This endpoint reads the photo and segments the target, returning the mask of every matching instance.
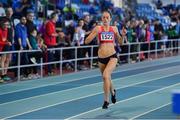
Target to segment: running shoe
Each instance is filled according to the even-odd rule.
[[[102,109],[107,109],[109,104],[109,102],[105,101],[104,102],[104,103],[102,107]]]
[[[111,100],[114,105],[116,102],[116,90],[114,88],[114,96],[112,93],[111,97]]]

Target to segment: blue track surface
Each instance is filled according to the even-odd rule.
[[[154,111],[148,114],[142,116],[137,119],[176,119],[176,115],[171,112],[172,108],[172,107],[173,106],[170,105],[166,106],[160,109]],[[167,114],[164,114],[165,113]]]
[[[22,82],[20,87],[17,84],[16,90],[9,92],[0,95],[0,118],[8,119],[69,119],[73,118],[78,119],[133,119],[175,119],[176,115],[171,112],[171,103],[169,106],[169,102],[171,102],[171,90],[175,89],[180,88],[180,72],[179,74],[180,66],[180,57],[174,57],[170,58],[148,62],[140,63],[136,65],[132,65],[121,66],[113,73],[112,78],[117,90],[117,96],[118,102],[114,105],[110,105],[109,110],[102,110],[101,107],[103,101],[102,82],[100,74],[97,71],[96,75],[83,78],[83,76],[78,73],[71,75],[72,79],[79,76],[79,80],[60,82],[59,83],[36,87],[32,87],[35,81],[32,81],[32,84],[26,82]],[[144,101],[140,104],[133,104],[133,99],[135,103],[139,101],[137,99]],[[22,89],[22,85],[27,86],[27,89]],[[92,74],[91,71],[87,71],[86,74]],[[0,88],[2,89],[6,88],[6,84]],[[63,79],[63,77],[59,75],[59,79]],[[153,100],[148,103],[145,103],[151,99]],[[158,104],[159,100],[164,102]],[[145,64],[149,66],[143,67]],[[134,113],[135,110],[138,113]],[[71,80],[70,76],[68,79]],[[51,81],[49,79],[49,84]],[[161,107],[163,105],[167,106]],[[159,107],[159,109],[155,109]]]
[[[12,101],[26,98],[34,96],[36,96],[49,93],[58,91],[62,90],[71,89],[69,88],[79,87],[85,85],[96,83],[101,81],[101,76],[96,76],[98,77],[93,77],[70,82],[57,84],[55,85],[51,85],[44,87],[37,88],[35,89],[25,90],[20,92],[16,92],[3,95],[0,95],[0,100],[0,104],[3,103]],[[163,65],[154,66],[145,68],[142,68],[134,70],[130,70],[121,72],[113,73],[112,75],[112,79],[114,79],[120,77],[125,77],[130,75],[134,75],[139,73],[143,73],[149,71],[158,70],[156,69],[161,69],[172,66],[177,66],[175,65],[180,64],[180,62],[176,62],[172,63],[168,63]]]

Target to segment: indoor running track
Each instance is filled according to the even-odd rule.
[[[172,91],[180,88],[180,56],[176,57],[172,57],[132,64],[122,65],[116,68],[112,76],[112,80],[114,84],[117,91],[117,98],[118,100],[116,104],[111,104],[107,110],[103,110],[101,107],[103,103],[103,99],[102,82],[101,75],[98,69],[69,74],[62,76],[50,77],[37,80],[32,80],[0,85],[0,119],[130,119],[128,120],[137,119],[176,119],[176,115],[172,113]]]

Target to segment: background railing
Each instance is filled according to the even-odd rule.
[[[18,51],[4,52],[0,52],[0,54],[10,53],[12,54],[16,54],[17,60],[17,61],[16,65],[12,65],[9,67],[4,69],[12,70],[16,69],[18,74],[17,75],[17,81],[21,80],[21,74],[20,72],[22,68],[25,68],[34,66],[38,66],[38,74],[39,72],[41,78],[47,75],[45,73],[44,75],[45,66],[50,65],[54,65],[56,66],[56,70],[60,72],[56,75],[63,75],[65,72],[62,71],[68,71],[65,65],[70,64],[72,68],[73,69],[69,70],[71,72],[76,72],[82,70],[79,66],[82,64],[83,66],[85,61],[89,64],[86,64],[86,69],[93,69],[94,64],[97,65],[97,55],[98,45],[92,45],[94,46],[89,46],[71,47],[53,48],[49,49],[48,48],[46,53],[51,51],[51,53],[56,55],[55,58],[57,59],[51,62],[46,62],[42,57],[41,60],[36,64],[31,64],[21,65],[21,60],[20,58],[22,53],[32,53],[30,54],[41,50],[26,50]],[[149,60],[172,56],[180,54],[180,39],[175,39],[171,40],[166,40],[152,41],[149,43],[144,42],[130,43],[125,44],[121,47],[121,51],[120,55],[118,52],[119,60],[119,64],[128,63],[128,64],[145,60]],[[80,57],[79,58],[78,53],[83,51],[82,50],[87,51],[83,53],[86,53],[85,57]],[[3,69],[1,68],[0,68],[1,71]],[[88,52],[89,50],[89,54],[87,54]]]

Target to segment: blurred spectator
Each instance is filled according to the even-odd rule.
[[[38,31],[38,33],[39,31],[44,39],[44,36],[46,32],[45,28],[46,29],[45,27],[47,26],[45,26],[48,21],[49,20],[44,20],[40,26],[39,25]]]
[[[69,24],[66,28],[66,36],[68,36],[68,37],[72,43],[74,32],[75,34],[75,24],[73,20],[70,24],[70,26]]]
[[[90,30],[92,30],[98,25],[98,21],[97,21],[93,19],[94,20],[91,20],[89,24]],[[93,54],[92,52],[93,56],[89,55],[91,57],[96,57],[98,54],[98,47],[94,47],[93,50]],[[90,45],[98,45],[98,42],[95,37],[90,43]],[[98,60],[96,59],[94,59],[93,62],[96,67],[98,63]]]
[[[149,50],[150,48],[151,35],[150,28],[150,23],[151,22],[147,21],[144,26],[145,26],[144,30],[145,28],[145,38],[144,36],[145,41],[144,42],[146,43],[142,44],[141,49],[142,47],[142,51],[140,55],[140,60],[145,60],[143,59],[148,58],[148,54],[147,51]],[[145,51],[146,51],[145,53],[144,51]]]
[[[38,32],[37,35],[37,43],[39,48],[44,52],[46,51],[47,47],[44,42],[42,35],[42,33]]]
[[[154,21],[151,20],[149,23],[149,27],[150,37],[150,41],[154,41],[155,40],[154,37],[155,28],[154,27]],[[155,48],[155,44],[156,43],[152,42],[150,44],[150,50],[154,50]],[[153,52],[152,51],[152,53],[153,53]]]
[[[70,46],[71,43],[68,41],[66,41],[64,32],[62,31],[58,31],[56,32],[60,35],[57,37],[57,43],[58,47],[66,47]]]
[[[149,24],[150,37],[150,40],[153,41],[154,41],[154,26],[153,21],[150,21]]]
[[[67,20],[71,20],[75,18],[76,16],[75,12],[76,14],[76,9],[74,7],[73,8],[71,4],[67,4],[63,9],[63,11],[65,15],[65,19]]]
[[[86,38],[90,33],[91,32],[90,25],[90,16],[89,15],[85,15],[83,21],[84,19],[84,23],[83,27],[82,27],[85,32],[85,38],[83,39],[87,39]],[[84,53],[82,54],[87,54],[90,58],[91,54],[91,48],[84,48]],[[92,44],[93,40],[89,45],[92,45],[93,43]]]
[[[177,35],[175,27],[172,25],[170,25],[168,30],[167,31],[168,39],[175,39]]]
[[[45,25],[44,37],[45,43],[46,44],[48,48],[53,47],[57,45],[56,41],[56,37],[59,35],[56,33],[56,23],[58,19],[58,17],[57,13],[53,12],[51,15],[51,18]]]
[[[156,21],[155,19],[154,26],[154,31],[155,29],[154,34],[154,39],[157,40],[161,40],[163,36],[164,32],[164,30],[162,25],[158,19]],[[157,48],[160,49],[162,47],[162,43],[160,42],[159,41]]]
[[[177,16],[176,27],[176,33],[178,36],[179,39],[180,37],[180,15],[178,18]]]
[[[128,43],[127,32],[127,28],[124,24],[122,27],[122,31],[121,29],[120,32],[122,36],[123,40],[123,44],[128,44],[129,42]],[[121,48],[121,52],[122,54],[127,53],[128,53],[128,46],[126,45],[122,45]],[[128,55],[122,55],[124,56],[120,56],[120,60],[125,63],[126,62],[128,61]]]
[[[145,33],[146,31],[145,36],[145,42],[150,43],[151,37],[150,27],[150,23],[148,22],[147,21],[145,28]]]
[[[32,10],[34,10],[34,7],[31,1],[32,0],[22,0],[18,1],[13,4],[14,16],[16,18],[21,18],[19,17],[24,16],[28,13],[26,12],[31,9]]]
[[[32,50],[36,50],[40,49],[37,42],[37,33],[36,29],[32,29],[34,30],[31,30],[29,37],[29,41],[31,46],[32,46]]]
[[[132,32],[132,36],[130,37],[132,37],[132,41],[130,42],[135,42],[133,43],[139,42],[137,38],[138,30],[138,20],[132,20],[130,27],[130,31]],[[130,52],[137,52],[137,44],[133,44],[135,45],[131,45],[131,48]],[[132,53],[131,58],[132,61],[130,62],[135,63],[137,59],[137,54],[133,54]]]
[[[120,54],[121,50],[120,45],[119,45],[117,40],[115,40],[115,44],[116,48],[115,46],[116,52],[118,54]],[[113,25],[117,27],[118,25],[117,21],[115,21],[114,20]],[[122,32],[120,30],[117,31]],[[120,34],[120,33],[119,32],[119,34]]]
[[[58,33],[56,33],[56,23],[58,19],[58,14],[55,12],[53,12],[50,17],[50,20],[48,21],[47,22],[45,25],[44,37],[45,43],[47,46],[47,48],[55,48],[57,45],[56,37],[58,36]],[[48,51],[47,60],[45,61],[49,62],[52,62],[54,57],[53,51]],[[48,65],[48,69],[45,71],[47,71],[49,75],[53,74],[52,69],[52,65]]]
[[[57,38],[58,47],[70,47],[71,46],[71,42],[65,35],[63,31],[58,31],[59,36]],[[70,49],[64,49],[63,52],[62,59],[64,60],[73,59],[74,57],[74,51],[73,51]],[[74,63],[72,62],[65,62],[64,64],[63,62],[63,67],[65,67],[67,69],[72,70],[74,67]],[[57,58],[56,58],[59,62],[60,58],[59,60],[60,52],[56,52],[56,55],[55,56],[59,57]]]
[[[155,19],[154,26],[154,31],[155,29],[154,34],[154,39],[157,40],[161,40],[161,38],[163,34],[164,30],[162,25],[159,21],[158,18],[156,21]]]
[[[128,43],[127,34],[127,29],[125,25],[123,25],[122,28],[122,30],[120,30],[121,34],[123,38],[123,43]]]
[[[145,41],[146,29],[145,31],[146,27],[143,20],[141,20],[140,19],[139,24],[137,28],[137,38],[139,42],[145,42],[146,40]]]
[[[8,28],[9,24],[8,19],[5,18],[1,21],[0,26],[1,26],[0,29],[0,52],[6,52],[10,50],[10,46],[12,46],[11,42],[8,41]],[[9,67],[9,58],[7,54],[8,53],[3,53],[5,54],[0,54],[1,58],[1,64],[0,64],[2,69],[2,73],[1,76],[2,80],[7,81],[5,80],[10,80],[10,79],[7,75],[7,67]]]
[[[84,21],[85,20],[81,19],[78,21],[78,25],[76,29],[75,28],[75,32],[73,37],[72,46],[84,46],[84,42],[85,34],[86,33],[84,29],[83,31]],[[79,48],[77,52],[77,57],[80,58],[84,58],[85,56],[85,52],[87,51],[83,48]],[[81,64],[79,67],[79,69],[83,68],[85,66],[81,65],[83,64],[83,61],[79,61],[78,64]]]
[[[13,9],[11,7],[7,7],[6,10],[6,18],[8,19],[10,27],[9,25],[8,30],[8,39],[13,45],[14,41],[14,33],[15,35],[14,30],[15,26],[14,25],[14,20],[12,16],[13,14]]]
[[[133,35],[132,37],[133,33],[133,28],[132,30],[133,26],[129,20],[126,25],[127,27],[127,36],[128,42],[131,42],[129,43],[133,42]]]
[[[90,25],[89,27],[90,20],[90,16],[89,15],[85,15],[83,20],[84,20],[83,30],[85,30],[85,38],[89,35],[91,31],[90,30]]]
[[[15,28],[15,46],[16,50],[25,50],[32,49],[31,45],[30,45],[27,33],[27,29],[25,25],[26,25],[26,17],[22,16],[20,20],[20,23],[17,24]],[[25,65],[29,64],[28,53],[26,52],[22,52],[20,57],[21,65]],[[26,68],[22,68],[21,71],[23,74],[23,79],[28,77],[29,73],[28,69]],[[18,55],[17,58],[15,59],[18,59]]]
[[[37,32],[35,28],[33,31],[32,29],[29,36],[29,40],[32,47],[32,50],[39,50],[41,51],[38,51],[30,53],[28,57],[30,58],[31,62],[35,64],[41,60],[39,59],[43,57],[43,54],[39,46],[37,40]],[[30,77],[33,78],[38,78],[39,76],[37,69],[38,71],[38,67],[37,66],[33,66],[32,68],[31,66],[32,72]]]
[[[123,26],[121,22],[117,19],[116,21],[115,19],[113,24],[117,26],[119,32],[120,31],[122,30],[122,26]]]
[[[84,45],[85,31],[83,28],[84,24],[84,20],[82,19],[80,19],[78,23],[78,27],[75,29],[75,31],[72,43],[73,46],[80,46]]]
[[[31,32],[35,29],[36,30],[37,29],[36,26],[33,21],[34,19],[34,15],[33,11],[30,11],[30,9],[27,13],[27,17],[26,15],[27,20],[26,24],[28,36],[29,37]]]
[[[31,49],[31,44],[30,46],[27,33],[27,29],[25,25],[26,25],[26,20],[27,22],[26,17],[22,16],[20,20],[20,23],[17,24],[15,28],[15,36],[16,40],[15,38],[16,48],[17,46],[18,50],[22,50]]]
[[[11,45],[9,51],[13,51],[14,49],[14,36],[15,32],[14,34],[14,28],[15,28],[12,16],[13,15],[13,11],[12,7],[8,7],[10,6],[7,7],[5,13],[6,11],[6,17],[9,23],[8,30],[8,41],[11,42],[12,46]],[[10,53],[8,54],[7,55],[7,64],[10,64],[12,58],[12,54]]]
[[[172,23],[167,31],[168,39],[172,39],[170,40],[174,39],[177,39],[179,35],[180,34],[177,34],[175,25],[172,25]],[[178,47],[178,42],[176,41],[171,41],[173,42],[169,41],[167,46],[169,47],[167,48],[171,47],[176,48],[174,47]],[[176,51],[179,49],[175,49],[172,51]]]

